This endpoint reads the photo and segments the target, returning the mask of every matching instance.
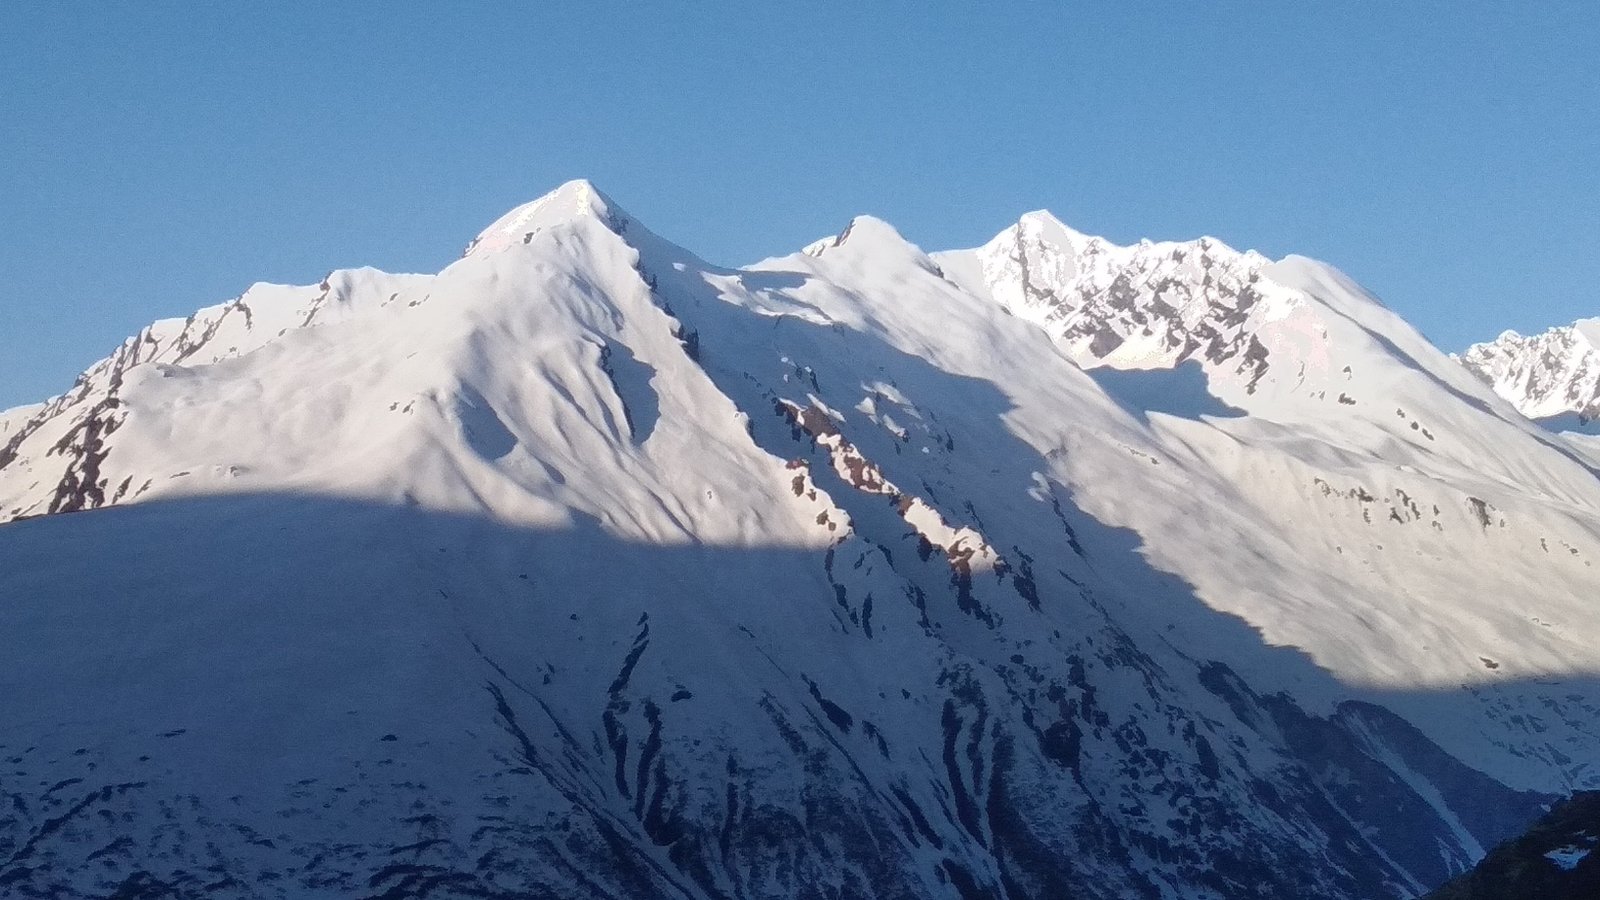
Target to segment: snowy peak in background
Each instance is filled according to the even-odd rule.
[[[1240,252],[1210,237],[1183,242],[1140,242],[1126,247],[1071,229],[1046,212],[1029,213],[979,249],[933,253],[933,259],[951,281],[1046,331],[1080,367],[1107,373],[1095,377],[1105,386],[1119,379],[1109,372],[1194,371],[1198,376],[1162,389],[1180,395],[1218,405],[1293,426],[1336,445],[1382,446],[1391,461],[1436,471],[1443,458],[1469,469],[1499,455],[1493,448],[1503,431],[1525,426],[1496,418],[1487,439],[1474,438],[1468,428],[1460,436],[1473,446],[1437,442],[1432,396],[1442,391],[1490,404],[1494,396],[1378,300],[1325,264],[1296,255],[1274,262],[1253,251]]]
[[[1503,333],[1494,341],[1472,345],[1460,355],[1460,362],[1530,419],[1557,420],[1554,424],[1585,425],[1600,413],[1600,319],[1586,319],[1527,337],[1510,330]]]
[[[308,287],[256,285],[235,300],[141,330],[56,399],[0,414],[0,757],[0,886],[32,896],[538,896],[728,898],[1406,898],[1445,882],[1532,821],[1556,794],[1600,784],[1600,621],[1592,613],[1600,548],[1600,483],[1585,445],[1537,427],[1336,269],[1298,256],[1274,262],[1210,239],[1117,246],[1031,212],[980,248],[929,254],[868,215],[802,252],[737,269],[714,266],[651,232],[578,180],[505,214],[436,275],[341,270]]]
[[[1258,254],[1237,252],[1207,237],[1189,243],[1140,243],[1126,248],[1070,229],[1046,212],[1033,212],[977,250],[938,254],[936,258],[958,284],[980,296],[988,296],[1012,313],[1045,328],[1086,361],[1102,362],[1120,368],[1165,367],[1199,355],[1213,363],[1235,360],[1234,370],[1251,390],[1264,372],[1265,348],[1252,338],[1263,323],[1290,313],[1290,297],[1269,297],[1260,290],[1260,269],[1269,262]]]

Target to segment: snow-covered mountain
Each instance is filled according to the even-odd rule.
[[[1600,481],[1581,447],[1532,423],[1383,306],[1323,263],[1237,252],[1212,239],[1119,247],[1032,212],[980,249],[927,254],[870,216],[794,254],[741,269],[718,268],[655,235],[587,183],[573,182],[504,216],[435,276],[340,270],[313,287],[255,286],[235,301],[144,330],[52,401],[0,414],[0,612],[0,886],[21,896],[1005,897],[1408,897],[1438,886],[1535,820],[1554,794],[1600,785],[1600,620],[1592,610],[1600,543]]]
[[[1461,356],[1459,361],[1530,419],[1546,420],[1557,427],[1584,426],[1600,415],[1600,319],[1585,319],[1529,337],[1507,330],[1494,341],[1472,345]]]

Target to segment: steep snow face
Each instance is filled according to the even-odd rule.
[[[1585,425],[1600,413],[1600,319],[1588,319],[1528,337],[1507,330],[1494,341],[1472,345],[1460,357],[1460,362],[1526,416],[1533,419],[1554,419],[1565,415],[1575,417],[1578,425]]]
[[[1383,305],[1327,265],[1297,256],[1275,262],[1210,241],[1119,247],[1066,228],[1044,213],[1031,213],[981,249],[932,255],[950,280],[1041,328],[1112,397],[1142,417],[1148,429],[1135,445],[1164,466],[1130,483],[1131,472],[1072,455],[1074,497],[1097,518],[1138,532],[1152,561],[1195,585],[1208,604],[1251,621],[1272,643],[1301,647],[1346,681],[1377,685],[1458,684],[1496,671],[1479,659],[1499,660],[1473,642],[1519,646],[1518,661],[1550,674],[1593,671],[1586,653],[1535,622],[1584,620],[1581,598],[1593,582],[1594,516],[1600,504],[1593,472],[1578,449],[1530,424]],[[1556,606],[1514,617],[1502,598],[1523,595],[1525,583],[1545,584],[1537,602]],[[1379,609],[1349,602],[1351,596],[1386,597]],[[1157,470],[1174,476],[1159,488],[1143,486]]]
[[[298,287],[258,283],[234,300],[196,312],[185,319],[162,320],[147,327],[79,377],[71,390],[42,404],[10,410],[0,417],[0,521],[37,514],[78,511],[140,496],[174,473],[103,468],[113,435],[124,425],[130,412],[124,401],[128,378],[148,373],[187,371],[247,355],[294,332],[361,318],[396,303],[416,305],[429,276],[392,275],[371,269],[333,271],[319,285]]]
[[[568,519],[567,502],[631,536],[654,541],[806,540],[799,519],[816,513],[757,501],[707,517],[691,536],[683,517],[711,505],[723,481],[780,480],[775,462],[749,453],[702,458],[711,483],[663,485],[686,477],[675,460],[709,435],[742,432],[736,413],[722,400],[671,375],[672,366],[692,368],[633,268],[637,254],[608,230],[617,224],[588,185],[574,182],[508,219],[550,235],[541,252],[510,254],[490,242],[439,275],[391,277],[375,273],[337,273],[318,288],[258,290],[182,325],[160,322],[83,376],[74,392],[33,413],[12,438],[14,458],[0,472],[10,517],[89,508],[134,499],[285,489],[467,510],[534,524]]]
[[[714,267],[652,233],[583,181],[505,215],[436,276],[341,272],[312,288],[268,288],[132,339],[62,397],[0,417],[2,518],[0,537],[0,884],[33,895],[750,897],[1410,897],[1445,881],[1532,820],[1552,793],[1600,778],[1600,626],[1588,608],[1600,546],[1600,483],[1570,447],[1528,423],[1340,273],[1307,259],[1273,262],[1208,241],[1117,248],[1033,213],[980,250],[927,254],[870,216],[799,253],[740,270]]]

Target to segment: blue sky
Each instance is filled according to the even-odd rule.
[[[650,227],[716,262],[736,264],[791,251],[863,211],[888,219],[928,250],[978,244],[1031,208],[1047,207],[1076,228],[1122,241],[1214,235],[1240,248],[1318,256],[1346,270],[1448,350],[1511,328],[1528,332],[1600,311],[1600,4],[1590,2],[1260,3],[834,3],[296,4],[0,4],[0,407],[44,398],[145,323],[232,298],[255,280],[307,283],[342,265],[433,272],[499,213],[572,177],[588,177]]]

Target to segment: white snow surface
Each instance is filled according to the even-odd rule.
[[[1585,329],[1558,340],[1565,388],[1526,399],[1525,340],[1509,335],[1464,357],[1487,386],[1335,269],[1297,256],[1275,262],[1210,239],[1117,246],[1034,211],[981,248],[927,254],[870,216],[800,252],[739,270],[712,266],[655,235],[581,180],[507,213],[432,276],[340,269],[315,286],[255,285],[234,301],[145,328],[58,397],[0,415],[0,754],[14,767],[0,786],[18,810],[0,821],[0,882],[93,897],[207,868],[212,895],[346,896],[356,888],[632,897],[794,896],[814,882],[847,896],[941,896],[969,882],[978,896],[1258,896],[1410,896],[1467,867],[1509,829],[1474,806],[1490,788],[1535,811],[1543,793],[1600,787],[1599,481],[1584,448],[1529,421],[1594,388]],[[1217,853],[1247,853],[1262,869],[1216,875]],[[1400,814],[1368,804],[1398,789],[1411,799]]]

